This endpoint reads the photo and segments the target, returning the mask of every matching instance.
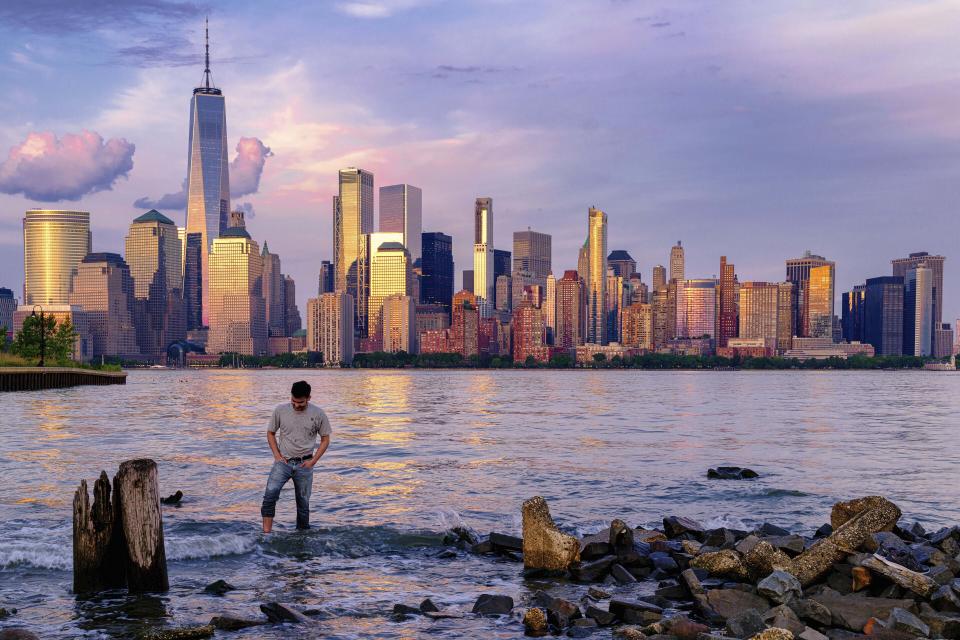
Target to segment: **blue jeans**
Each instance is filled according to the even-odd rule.
[[[282,461],[275,461],[268,477],[261,509],[262,517],[275,517],[275,509],[282,487],[292,478],[294,484],[297,516],[296,521],[298,529],[309,529],[309,502],[312,490],[313,468],[308,468]]]

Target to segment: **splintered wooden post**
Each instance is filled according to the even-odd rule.
[[[75,493],[73,505],[73,546],[74,592],[80,594],[125,586],[125,550],[123,546],[122,534],[116,520],[109,479],[105,472],[101,472],[99,479],[94,482],[92,510],[90,504],[86,480],[82,480],[78,489]]]
[[[159,497],[157,464],[151,459],[138,459],[123,462],[114,480],[114,489],[118,496],[118,515],[123,532],[127,551],[126,575],[129,592],[167,591],[169,587]]]

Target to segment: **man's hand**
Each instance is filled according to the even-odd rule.
[[[275,462],[281,462],[286,463],[287,461],[282,455],[278,454],[277,454],[273,457],[275,457]]]
[[[308,460],[301,463],[302,468],[312,469],[318,461],[320,459],[314,459],[312,458]]]

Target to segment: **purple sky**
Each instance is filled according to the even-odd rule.
[[[952,252],[960,168],[960,51],[955,32],[960,16],[957,2],[716,1],[656,3],[625,0],[449,0],[381,0],[273,5],[240,2],[201,4],[160,0],[134,0],[116,8],[106,1],[5,0],[0,10],[0,270],[0,285],[23,291],[21,217],[30,206],[91,210],[95,250],[122,252],[126,228],[144,204],[178,192],[185,176],[189,99],[202,74],[202,17],[210,11],[214,80],[225,93],[235,194],[255,212],[247,226],[260,245],[265,239],[298,284],[298,305],[315,292],[319,262],[331,256],[330,196],[337,191],[337,168],[356,165],[374,172],[377,186],[407,181],[424,189],[424,229],[453,234],[457,272],[471,265],[473,198],[494,197],[495,246],[512,250],[512,231],[530,227],[553,235],[554,272],[575,267],[590,205],[608,212],[610,247],[630,250],[649,283],[652,265],[667,264],[670,245],[683,239],[689,277],[711,277],[725,253],[743,280],[783,280],[785,259],[810,249],[837,261],[837,294],[868,277],[890,274],[889,259],[922,250],[946,254],[945,322],[960,314],[960,281]],[[164,210],[181,225],[184,211]]]

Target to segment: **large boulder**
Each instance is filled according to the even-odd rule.
[[[802,596],[802,588],[796,577],[789,573],[777,570],[773,572],[757,584],[758,593],[777,604],[784,604]]]
[[[708,592],[706,596],[709,607],[721,618],[725,620],[751,609],[765,611],[770,607],[766,599],[755,594],[738,589],[715,589]]]
[[[900,608],[893,608],[886,622],[887,628],[909,633],[914,636],[927,637],[930,633],[930,627],[919,618],[910,612]]]
[[[707,570],[711,576],[729,577],[739,580],[749,580],[749,574],[739,553],[731,549],[720,550],[720,551],[704,553],[690,560],[690,567]]]
[[[791,631],[781,628],[773,627],[765,630],[753,636],[750,640],[794,640],[794,635]]]
[[[640,600],[634,600],[614,599],[609,602],[609,611],[622,621],[628,624],[648,624],[659,620],[662,616],[662,608],[651,603]]]
[[[480,615],[506,615],[511,613],[514,605],[513,598],[503,595],[481,594],[478,598],[474,605],[472,612]]]
[[[523,538],[522,543],[524,566],[528,569],[539,569],[553,571],[564,571],[580,559],[580,543],[578,539],[559,530],[552,518],[544,498],[537,496],[524,502],[522,506],[522,518]]]
[[[523,622],[526,634],[533,637],[538,637],[546,635],[549,631],[546,613],[541,608],[535,607],[527,610],[524,615]]]
[[[908,609],[915,604],[913,600],[870,597],[859,595],[843,595],[829,588],[824,588],[818,593],[810,596],[810,599],[821,604],[831,612],[831,625],[840,626],[851,631],[860,632],[871,617],[886,618],[894,608]]]
[[[704,537],[705,530],[702,524],[692,519],[680,516],[671,516],[663,519],[664,531],[668,538],[676,538],[685,535],[700,540]]]
[[[764,630],[766,627],[762,613],[755,609],[749,609],[727,619],[726,624],[726,629],[729,634],[736,638],[748,638]]]
[[[835,530],[856,516],[866,511],[874,509],[883,505],[887,500],[880,496],[866,496],[868,497],[859,498],[848,501],[842,501],[833,505],[831,512],[831,526]],[[881,530],[891,531],[895,523]]]
[[[744,556],[744,563],[752,578],[758,580],[777,570],[792,572],[792,562],[789,556],[774,547],[768,542],[759,539]]]
[[[608,542],[614,554],[622,557],[634,551],[634,532],[626,523],[618,519],[613,520],[609,529],[609,535]]]
[[[764,620],[769,626],[786,629],[790,630],[794,635],[798,635],[806,629],[806,625],[801,621],[791,608],[786,605],[780,605],[768,611],[764,616]]]

